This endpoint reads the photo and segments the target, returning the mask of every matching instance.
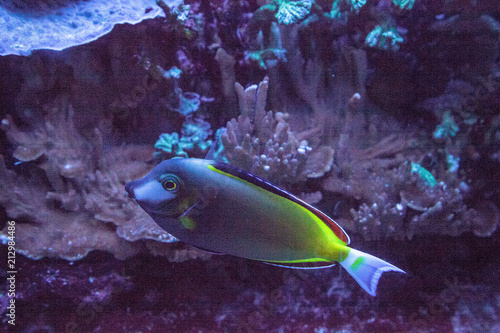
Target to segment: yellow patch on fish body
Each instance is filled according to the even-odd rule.
[[[180,221],[185,228],[190,230],[194,230],[196,227],[196,223],[192,218],[185,216],[180,218]]]
[[[208,165],[208,168],[213,171],[242,182],[254,187],[264,195],[269,196],[269,200],[276,200],[278,204],[283,206],[285,210],[296,211],[299,218],[310,219],[315,222],[317,227],[322,230],[323,236],[327,238],[329,242],[337,243],[345,246],[347,242],[346,242],[337,237],[333,230],[327,226],[323,220],[322,220],[309,209],[304,202],[298,200],[294,201],[258,186],[246,180],[218,169],[212,165]],[[270,183],[269,186],[273,186]],[[319,261],[325,261],[323,260],[318,260]]]

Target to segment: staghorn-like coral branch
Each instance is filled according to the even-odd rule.
[[[237,82],[235,86],[239,101],[241,115],[237,119],[233,118],[227,124],[225,132],[221,137],[225,151],[225,155],[229,162],[264,178],[279,183],[293,183],[303,181],[307,179],[320,177],[330,170],[333,159],[333,150],[325,145],[315,150],[310,148],[306,140],[299,141],[291,130],[287,121],[290,115],[279,112],[265,111],[269,81],[267,77],[257,85],[253,85],[245,89]]]

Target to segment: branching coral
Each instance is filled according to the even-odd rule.
[[[7,117],[2,123],[2,127],[15,150],[17,158],[22,157],[24,162],[13,170],[8,170],[2,157],[0,179],[3,190],[0,195],[0,202],[10,218],[16,219],[16,250],[32,258],[58,257],[70,260],[80,259],[93,250],[107,251],[121,259],[126,258],[149,246],[145,240],[160,242],[154,248],[156,254],[169,255],[171,247],[165,244],[176,240],[155,224],[142,209],[126,196],[123,186],[127,182],[141,177],[151,169],[151,148],[133,145],[104,148],[101,132],[96,129],[93,137],[85,137],[75,128],[71,106],[63,102],[59,106],[48,109],[45,121],[28,131],[22,131],[15,125],[12,117]],[[1,236],[4,241],[7,234],[6,228]],[[181,260],[178,253],[175,260]],[[191,257],[195,256],[186,252]]]
[[[428,147],[423,151],[411,137],[391,135],[368,148],[362,149],[356,148],[358,139],[350,138],[343,140],[351,142],[339,146],[333,175],[323,183],[323,190],[339,196],[335,211],[336,217],[347,229],[356,231],[366,239],[374,240],[388,238],[402,239],[425,234],[442,234],[456,236],[464,232],[473,232],[477,235],[485,236],[490,235],[497,227],[499,223],[497,206],[491,202],[475,205],[468,205],[467,201],[472,189],[461,180],[456,170],[450,170],[445,157],[441,161],[442,167],[435,167],[433,171],[436,176],[417,163],[407,161],[416,160],[426,160],[423,152],[428,151]],[[440,154],[428,152],[427,156]]]
[[[261,69],[266,69],[272,83],[270,98],[275,110],[291,114],[290,123],[295,130],[300,131],[307,130],[300,125],[316,122],[313,126],[322,125],[321,141],[326,144],[333,144],[341,129],[339,125],[346,111],[348,101],[356,92],[360,97],[360,105],[366,101],[365,81],[367,74],[367,56],[360,39],[371,29],[380,26],[379,35],[371,34],[368,44],[382,48],[396,50],[402,40],[400,34],[403,29],[397,29],[395,16],[403,9],[410,9],[413,1],[384,1],[380,3],[362,1],[338,0],[331,5],[339,11],[331,15],[324,12],[326,4],[300,1],[272,1],[255,11],[248,22],[244,18],[236,33],[242,45],[245,63],[256,62]],[[299,5],[301,15],[291,24],[276,19],[275,12]],[[223,39],[223,47],[227,51],[231,42],[227,39]],[[360,16],[353,18],[352,26],[349,16],[344,14],[351,13]],[[358,21],[366,21],[365,29],[360,29]],[[295,122],[300,112],[302,121]],[[237,52],[231,54],[238,56]]]
[[[380,158],[384,155],[376,156],[364,162],[358,159],[351,161],[349,170],[347,165],[341,166],[343,172],[338,176],[333,176],[324,183],[323,187],[326,191],[343,195],[340,202],[361,202],[360,208],[350,208],[350,214],[354,221],[354,225],[349,226],[360,233],[366,239],[375,239],[394,238],[399,239],[410,238],[414,235],[430,233],[457,235],[471,229],[470,222],[464,217],[468,210],[464,202],[464,197],[469,189],[463,184],[459,184],[455,187],[441,182],[436,186],[432,186],[419,172],[413,172],[414,167],[404,161],[405,157],[400,154],[404,151],[399,148],[392,157]],[[400,138],[400,142],[404,144],[407,140]],[[400,146],[403,150],[409,147]]]
[[[292,183],[304,180],[308,177],[313,178],[319,177],[330,170],[333,159],[333,151],[328,147],[324,146],[313,149],[309,148],[306,140],[299,141],[298,137],[304,136],[304,134],[294,135],[290,130],[287,121],[288,115],[265,110],[268,86],[268,81],[266,77],[258,86],[253,85],[245,89],[237,82],[236,89],[239,100],[241,114],[237,119],[233,119],[227,123],[226,132],[221,136],[225,151],[225,155],[229,162],[264,178],[279,183]]]
[[[373,13],[372,19],[377,22],[372,29],[367,35],[365,39],[366,43],[369,47],[376,47],[385,50],[398,51],[400,43],[404,42],[401,32],[406,30],[397,27],[393,16],[394,12],[391,7],[389,1],[383,0],[378,3],[371,11],[366,11]],[[366,5],[366,0],[334,0],[332,6],[331,11],[324,16],[338,20],[348,20],[350,13],[354,13],[359,14],[361,9]],[[414,5],[414,0],[393,0],[392,4],[400,10],[411,10]]]
[[[6,168],[2,157],[0,167],[2,188],[7,189],[3,191],[0,199],[7,212],[8,216],[19,221],[30,221],[16,224],[16,250],[34,259],[45,257],[59,257],[71,260],[79,259],[87,255],[89,251],[96,249],[112,252],[117,258],[126,258],[138,252],[137,247],[116,236],[114,230],[105,224],[92,218],[90,214],[81,214],[76,212],[54,208],[46,196],[50,189],[42,180],[35,177],[25,178]],[[5,242],[8,230],[4,229],[0,237]],[[70,200],[75,197],[75,193],[69,192]],[[76,209],[73,205],[65,204],[66,207]],[[53,194],[50,198],[54,198]]]
[[[348,101],[356,92],[361,96],[361,100],[365,98],[366,54],[363,50],[347,46],[332,40],[332,44],[327,46],[320,40],[327,32],[322,30],[320,22],[316,24],[312,23],[308,26],[281,26],[281,34],[284,46],[287,51],[287,62],[283,65],[285,72],[272,73],[271,80],[280,84],[279,88],[285,91],[292,89],[294,95],[273,94],[275,101],[278,105],[282,104],[284,109],[297,110],[297,105],[289,105],[289,103],[297,104],[297,97],[300,103],[304,103],[312,112],[312,117],[322,128],[323,143],[332,144],[334,134],[339,134],[341,119],[347,108]],[[298,128],[302,124],[292,124]],[[321,30],[316,32],[315,28]]]
[[[365,59],[364,52],[348,48],[344,51],[355,60],[344,59],[344,71],[339,71],[335,78],[350,89],[339,89],[339,95],[335,96],[336,88],[330,78],[324,81],[327,65],[320,59],[303,59],[299,48],[286,47],[288,51],[288,62],[283,64],[293,79],[291,83],[300,97],[310,105],[316,118],[322,120],[321,127],[328,127],[330,146],[318,146],[318,142],[325,142],[325,137],[318,140],[318,128],[309,131],[309,136],[313,137],[312,152],[302,155],[293,152],[303,151],[296,139],[301,137],[300,133],[292,134],[289,129],[299,115],[265,112],[266,92],[268,88],[266,80],[245,90],[237,84],[241,116],[228,122],[226,133],[222,137],[228,161],[263,177],[282,184],[291,183],[313,177],[314,173],[307,169],[307,160],[314,161],[314,165],[329,165],[326,169],[318,173],[318,177],[328,174],[334,158],[333,174],[321,184],[324,191],[338,198],[333,214],[347,229],[356,231],[366,239],[377,239],[390,238],[401,239],[423,234],[438,234],[457,235],[472,230],[479,236],[496,229],[498,223],[495,217],[490,224],[485,223],[487,214],[497,217],[492,208],[476,210],[475,205],[466,204],[471,191],[458,172],[460,157],[456,145],[448,145],[443,148],[439,142],[433,143],[425,140],[419,147],[413,134],[401,135],[393,134],[402,131],[397,121],[377,112],[364,114],[367,110],[362,103]],[[299,38],[287,34],[299,31],[295,26],[282,30],[284,46],[289,41],[296,43]],[[442,124],[444,131],[457,132],[448,120]],[[437,166],[431,166],[425,156],[437,156]],[[324,164],[316,159],[309,159],[313,152],[325,158]],[[285,163],[284,152],[292,152],[292,159]],[[340,120],[333,126],[327,125],[328,118]],[[307,66],[320,66],[320,71],[309,70]],[[293,150],[287,150],[287,141],[292,143]],[[279,84],[283,85],[283,80],[276,79]],[[350,99],[345,91],[352,92]],[[332,145],[337,145],[333,155]],[[282,139],[286,130],[287,140]]]
[[[265,20],[266,16],[265,13],[268,9],[260,9],[251,19],[248,30],[250,34],[249,38],[251,43],[252,49],[248,51],[245,51],[245,60],[249,62],[253,61],[257,62],[262,69],[272,68],[281,62],[286,62],[286,51],[283,47],[282,43],[280,30],[276,22],[269,22]],[[264,16],[264,20],[260,19]]]

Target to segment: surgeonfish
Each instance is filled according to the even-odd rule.
[[[374,256],[349,247],[349,237],[339,225],[325,214],[286,191],[267,181],[232,165],[205,159],[185,158],[175,158],[160,163],[144,178],[129,183],[124,187],[128,193],[153,219],[163,229],[180,240],[193,246],[209,252],[221,253],[283,266],[299,268],[316,268],[332,266],[337,262],[371,295],[375,296],[378,282],[383,272],[392,271],[406,273],[401,269]]]

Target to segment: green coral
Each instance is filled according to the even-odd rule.
[[[253,51],[249,51],[245,52],[245,60],[249,61],[253,61],[257,62],[262,69],[267,69],[268,67],[272,67],[279,61],[286,61],[286,49],[264,49],[266,50]]]
[[[393,0],[393,4],[397,6],[401,9],[411,10],[413,7],[415,3],[415,0]]]
[[[332,8],[329,14],[325,15],[331,18],[335,18],[337,19],[342,17],[342,13],[348,11],[358,13],[362,7],[366,4],[366,0],[335,0],[332,4]]]
[[[170,134],[168,133],[161,134],[158,141],[154,145],[155,148],[177,156],[188,157],[188,154],[183,150],[193,148],[193,144],[189,142],[181,142],[179,138],[179,134],[176,132]]]
[[[256,19],[256,20],[252,22],[253,29],[256,33],[254,35],[253,50],[245,51],[245,62],[257,62],[262,69],[265,69],[276,66],[280,62],[287,62],[286,54],[287,50],[283,48],[280,30],[276,22],[272,22],[266,26],[263,22]],[[265,39],[263,29],[266,30],[266,35],[270,35]],[[258,12],[262,14],[263,10]]]
[[[421,179],[428,185],[432,187],[434,187],[437,183],[436,179],[435,178],[432,174],[432,173],[427,170],[420,165],[420,164],[412,162],[411,165],[411,173],[415,173],[418,174]]]
[[[332,8],[329,14],[324,14],[328,17],[335,19],[337,19],[341,17],[341,2],[344,0],[335,0],[332,5]]]
[[[300,0],[296,1],[290,0],[277,0],[278,10],[275,16],[280,24],[288,24],[295,23],[301,20],[307,16],[310,12],[313,0]]]
[[[453,155],[447,152],[446,151],[446,156],[448,171],[451,172],[456,172],[459,168],[460,157],[456,157]]]
[[[366,4],[366,0],[352,0],[348,2],[350,2],[350,7],[352,12],[353,11],[357,12]]]
[[[200,106],[201,102],[200,98],[202,97],[198,94],[193,92],[184,92],[179,88],[175,90],[179,98],[179,103],[177,108],[174,110],[185,115],[192,113],[198,110]]]
[[[210,129],[210,124],[200,119],[194,120],[190,118],[185,122],[184,121],[180,136],[177,132],[161,134],[158,141],[155,143],[154,147],[161,151],[156,153],[156,155],[161,154],[161,152],[166,152],[166,153],[181,157],[189,157],[187,151],[198,149],[204,152],[208,150],[212,145],[212,141],[207,139],[212,132]]]
[[[172,14],[176,16],[178,21],[182,23],[184,23],[187,21],[190,9],[190,5],[182,4],[181,4],[178,6],[173,8],[172,13]]]
[[[396,28],[388,26],[384,28],[378,24],[367,36],[365,42],[368,46],[372,47],[376,47],[383,50],[390,50],[397,51],[399,48],[399,44],[404,41],[403,37],[400,35]]]
[[[175,79],[179,79],[182,72],[182,70],[175,66],[173,66],[168,70],[163,72],[163,77],[167,79],[173,78]]]
[[[438,139],[442,139],[450,137],[454,137],[459,130],[459,128],[456,124],[454,120],[454,118],[450,111],[448,111],[444,113],[442,123],[436,127],[436,129],[433,134],[434,138]]]

